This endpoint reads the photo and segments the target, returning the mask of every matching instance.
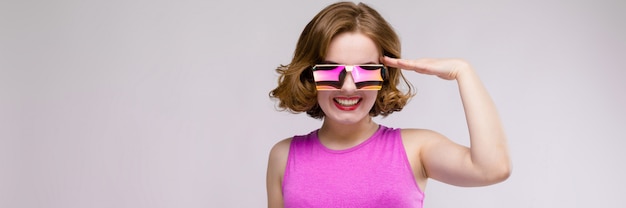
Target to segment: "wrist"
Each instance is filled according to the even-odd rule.
[[[471,76],[475,73],[474,70],[468,62],[461,60],[459,60],[457,64],[456,70],[453,71],[455,71],[454,77],[457,81],[466,77]]]

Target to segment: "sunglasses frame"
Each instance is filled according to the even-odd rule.
[[[319,91],[340,90],[345,80],[345,75],[349,72],[353,77],[353,79],[358,90],[378,90],[382,89],[382,85],[387,78],[387,67],[382,64],[362,64],[356,65],[334,64],[316,64],[311,68],[312,70],[314,81],[316,85],[316,89]],[[321,78],[316,79],[317,75],[316,71],[326,71],[324,70],[318,70],[322,67],[327,68],[333,68],[331,70],[335,70],[339,67],[344,67],[337,75],[337,80],[320,80]],[[376,76],[375,79],[364,80],[360,80],[362,74],[364,74],[362,70],[367,71],[375,71],[380,70],[380,75],[362,75],[365,76]],[[374,69],[368,69],[370,68],[376,68]]]

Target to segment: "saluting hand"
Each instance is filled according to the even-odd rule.
[[[470,70],[471,66],[466,61],[459,59],[441,59],[425,58],[413,60],[409,60],[392,58],[385,56],[381,60],[386,66],[398,68],[406,70],[411,70],[423,74],[434,75],[446,80],[454,80],[458,78],[460,74]]]

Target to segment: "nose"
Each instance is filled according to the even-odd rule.
[[[341,91],[345,91],[350,92],[357,90],[357,88],[352,77],[351,73],[347,73],[344,79],[341,89]]]

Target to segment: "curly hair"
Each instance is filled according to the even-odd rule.
[[[325,116],[317,101],[317,93],[313,79],[311,67],[324,60],[331,41],[336,35],[346,32],[359,32],[369,37],[378,45],[381,56],[386,56],[394,58],[400,58],[400,41],[394,30],[379,13],[367,5],[362,3],[357,4],[350,2],[339,2],[328,6],[318,13],[306,26],[299,37],[291,64],[278,66],[276,71],[279,75],[278,86],[269,93],[270,98],[278,99],[280,109],[296,113],[306,112],[311,117],[321,119]],[[386,116],[396,111],[400,111],[414,94],[412,86],[401,73],[400,69],[388,67],[388,78],[384,80],[382,88],[378,93],[375,103],[369,113],[372,116]],[[406,85],[406,92],[399,91],[398,86],[403,81]]]

